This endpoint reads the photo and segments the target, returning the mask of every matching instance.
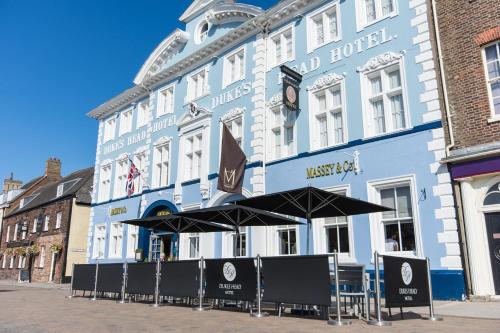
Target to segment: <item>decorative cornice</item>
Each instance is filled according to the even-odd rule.
[[[128,89],[112,99],[89,112],[87,115],[93,118],[100,119],[104,118],[111,113],[119,110],[125,106],[138,100],[148,94],[150,90],[167,81],[183,75],[204,63],[209,59],[222,54],[236,44],[252,35],[259,33],[266,29],[279,25],[286,20],[294,20],[290,18],[306,10],[309,6],[322,0],[289,0],[287,1],[282,1],[265,12],[243,23],[229,32],[186,57],[167,67],[145,80],[140,84]]]
[[[245,21],[251,18],[253,18],[263,13],[263,11],[258,7],[244,4],[224,3],[216,6],[212,8],[205,13],[205,18],[208,23],[215,25],[219,25],[224,23]]]
[[[396,62],[403,57],[406,52],[402,51],[399,53],[395,53],[389,51],[377,56],[370,59],[363,66],[357,67],[357,72],[365,72],[375,70],[379,68]]]
[[[198,112],[197,113],[193,113],[191,108],[182,115],[178,121],[177,124],[178,127],[183,127],[191,124],[195,122],[203,119],[212,116],[212,112],[202,107],[195,105],[196,108]]]
[[[282,104],[282,92],[279,92],[271,97],[267,104],[269,108],[272,108],[278,106]]]
[[[238,108],[234,108],[224,114],[220,119],[221,121],[226,122],[230,120],[232,120],[242,115],[246,110],[246,108],[242,108],[236,107]]]
[[[309,91],[315,91],[332,86],[340,82],[340,81],[344,79],[344,75],[340,75],[335,73],[330,73],[326,75],[319,78],[314,82],[312,86],[308,86],[307,89]]]
[[[134,80],[135,84],[139,85],[160,71],[164,64],[185,45],[189,38],[189,33],[188,33],[177,28],[173,33],[163,40],[151,54],[141,68]]]

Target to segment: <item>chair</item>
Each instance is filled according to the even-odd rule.
[[[351,298],[350,299],[351,306],[356,305],[358,309],[358,316],[361,320],[361,315],[365,313],[365,303],[366,305],[366,316],[369,320],[369,291],[365,281],[365,265],[347,264],[343,264],[338,266],[340,296],[345,298],[344,299],[345,312],[347,312],[347,297]],[[335,285],[335,276],[332,276],[332,285]]]

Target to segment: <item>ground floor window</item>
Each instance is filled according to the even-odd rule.
[[[283,227],[278,227],[277,233],[278,239],[278,243],[279,255],[290,255],[297,254],[297,245],[296,228],[293,226],[285,226]]]
[[[97,225],[95,229],[94,242],[94,246],[93,250],[94,254],[94,258],[102,258],[104,255],[105,248],[106,232],[106,225]]]
[[[247,237],[246,228],[244,227],[240,227],[239,230],[239,234],[233,233],[232,236],[232,250],[233,256],[238,257],[242,257],[246,256],[246,247]],[[235,243],[236,241],[236,245],[235,247]]]
[[[153,261],[157,261],[160,259],[161,253],[161,239],[159,236],[155,235],[154,235],[152,236],[151,237],[151,250],[150,252],[151,258],[149,258]]]
[[[45,267],[44,266],[46,253],[45,250],[45,246],[41,246],[40,248],[39,261],[38,267],[41,268]]]
[[[130,258],[134,258],[135,256],[135,252],[138,246],[138,232],[139,228],[138,226],[128,225],[127,228],[127,257]]]
[[[200,254],[199,253],[199,234],[193,233],[191,234],[189,234],[188,240],[189,254],[189,258],[198,258]]]
[[[348,220],[346,216],[337,217],[325,218],[326,247],[327,253],[349,253],[350,249],[349,234]]]

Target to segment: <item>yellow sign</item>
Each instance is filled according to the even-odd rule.
[[[316,178],[318,177],[329,176],[337,174],[342,174],[342,173],[346,174],[354,171],[354,161],[347,161],[347,160],[342,163],[340,162],[328,164],[320,165],[315,167],[311,167],[306,169],[307,179]]]
[[[161,210],[157,212],[156,216],[166,216],[171,214],[171,212],[169,210],[165,209],[163,210]]]
[[[109,215],[112,216],[116,215],[125,214],[127,212],[127,208],[125,207],[117,207],[115,208],[111,208],[110,213]]]

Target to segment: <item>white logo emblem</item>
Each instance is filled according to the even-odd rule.
[[[223,274],[226,280],[230,282],[233,281],[236,277],[236,270],[235,266],[231,263],[230,262],[226,262],[223,267]]]
[[[406,284],[404,285],[408,285],[411,283],[412,279],[412,270],[410,265],[406,262],[405,261],[402,265],[401,269],[401,273],[403,281]]]

